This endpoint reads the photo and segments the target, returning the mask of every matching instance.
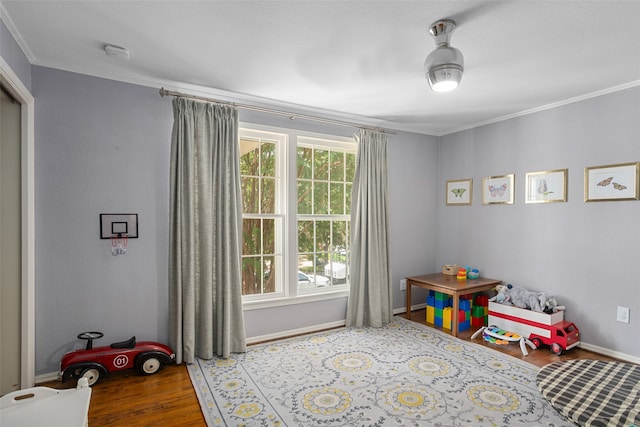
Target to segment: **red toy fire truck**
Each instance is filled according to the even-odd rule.
[[[528,338],[538,349],[542,344],[549,345],[551,351],[558,355],[580,344],[580,337],[578,327],[573,323],[564,320],[564,313],[560,311],[550,314],[537,312],[494,302],[489,302],[489,312],[488,323]]]

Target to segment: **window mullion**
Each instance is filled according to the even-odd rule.
[[[286,292],[289,296],[294,297],[298,295],[298,273],[298,235],[297,231],[298,225],[297,202],[297,150],[298,139],[297,135],[292,135],[286,148],[286,154],[285,159],[287,166],[286,188],[288,189],[286,200],[288,201],[286,209],[287,215],[288,232],[287,243],[285,248],[286,258],[285,264],[286,268],[285,282]]]

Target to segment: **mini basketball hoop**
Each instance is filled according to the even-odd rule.
[[[112,255],[125,255],[127,251],[128,240],[138,238],[138,214],[100,214],[100,239],[111,239]]]
[[[112,251],[112,255],[116,256],[118,255],[122,255],[126,254],[127,250],[128,240],[128,235],[121,233],[111,235]]]

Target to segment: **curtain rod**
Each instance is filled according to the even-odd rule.
[[[347,127],[352,127],[360,129],[367,129],[382,132],[388,134],[394,134],[396,133],[382,128],[365,126],[343,121],[328,119],[309,115],[293,113],[269,108],[231,102],[194,95],[187,94],[176,91],[171,91],[162,87],[159,92],[161,97],[169,96],[180,97],[225,105],[229,105],[248,110],[268,113],[278,115],[287,116],[290,120],[300,119]]]

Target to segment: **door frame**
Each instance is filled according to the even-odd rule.
[[[0,82],[21,105],[21,220],[22,224],[21,237],[22,246],[21,257],[21,275],[22,279],[21,306],[21,389],[33,387],[35,382],[35,182],[34,149],[34,98],[26,87],[0,55]]]

